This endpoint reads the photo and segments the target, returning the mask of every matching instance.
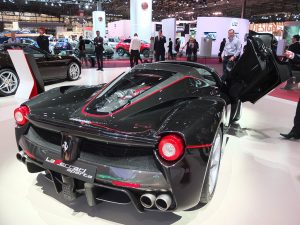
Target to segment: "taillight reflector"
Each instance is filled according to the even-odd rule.
[[[183,155],[185,146],[184,143],[183,138],[182,140],[181,136],[174,134],[163,136],[159,143],[158,147],[159,151],[159,155],[164,159],[168,161],[174,161],[178,159]]]
[[[28,120],[27,117],[29,113],[29,108],[26,106],[22,106],[18,107],[18,108],[14,110],[14,116],[15,120],[17,123],[17,124],[22,126],[22,125],[26,124]]]

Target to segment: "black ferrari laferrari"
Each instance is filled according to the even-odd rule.
[[[217,182],[224,141],[224,135],[231,123],[238,120],[240,116],[241,102],[249,101],[253,103],[290,77],[290,71],[287,65],[278,61],[272,51],[272,36],[255,34],[248,37],[246,49],[224,83],[213,69],[197,63],[168,61],[138,65],[128,72],[122,74],[108,84],[96,86],[65,86],[50,90],[22,104],[14,113],[16,124],[16,137],[18,148],[17,158],[25,163],[30,173],[45,171],[45,176],[52,181],[57,192],[62,192],[65,199],[73,200],[81,194],[85,194],[89,205],[94,206],[97,202],[106,201],[123,204],[132,203],[140,213],[146,210],[172,211],[189,209],[201,203],[208,203],[213,195]]]

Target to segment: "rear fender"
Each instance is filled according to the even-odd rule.
[[[226,102],[221,98],[205,98],[192,100],[187,101],[186,104],[175,109],[167,118],[159,130],[157,134],[161,136],[168,133],[179,133],[184,138],[186,146],[192,145],[196,145],[210,143],[214,140],[214,135],[220,124],[220,123],[224,123],[224,119],[230,114],[230,110],[227,114]]]
[[[156,158],[160,161],[163,166],[162,168],[167,179],[170,184],[176,205],[178,206],[177,210],[189,208],[196,206],[199,202],[207,168],[210,151],[210,147],[196,147],[205,144],[210,144],[213,142],[215,134],[219,126],[222,126],[226,104],[224,100],[220,98],[206,98],[187,101],[185,105],[173,111],[160,129],[159,135],[164,135],[170,133],[177,133],[183,136],[187,147],[184,156],[174,164],[163,161],[156,152]],[[190,194],[188,195],[182,195],[183,191]]]

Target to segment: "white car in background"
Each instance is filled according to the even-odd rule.
[[[119,43],[120,39],[118,38],[108,38],[107,40],[108,46],[113,47],[111,48],[116,49],[116,45]]]

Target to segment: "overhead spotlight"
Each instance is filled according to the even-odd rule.
[[[45,5],[48,5],[47,1],[46,3],[45,1]]]
[[[218,3],[215,1],[214,4],[215,5]]]
[[[28,2],[29,1],[25,0],[25,4],[28,4]]]
[[[225,3],[229,3],[229,0],[227,0],[227,2]]]
[[[85,5],[85,9],[88,9],[89,7],[89,5]]]
[[[51,6],[54,6],[53,2],[52,1]]]
[[[61,6],[61,3],[60,3],[57,5]]]

